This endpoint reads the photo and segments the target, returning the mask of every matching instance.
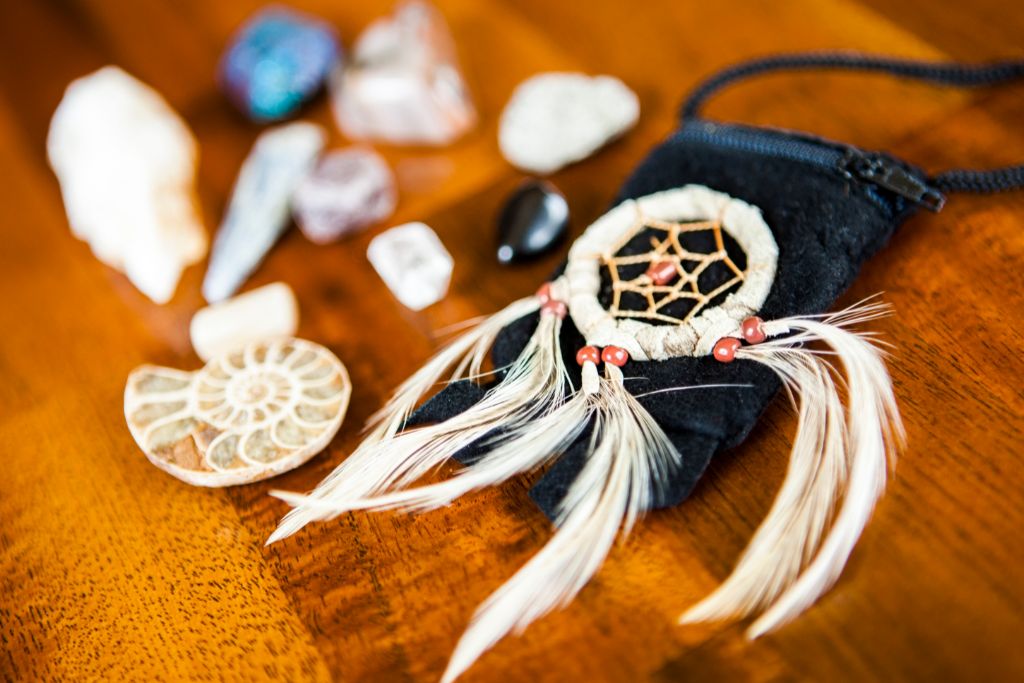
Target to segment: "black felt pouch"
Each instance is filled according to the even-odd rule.
[[[941,196],[929,187],[924,172],[887,155],[800,134],[692,119],[651,153],[626,182],[614,203],[689,184],[702,184],[759,207],[779,246],[778,274],[760,313],[765,319],[824,313],[853,281],[864,261],[884,245],[900,223],[923,204],[935,206]],[[628,364],[623,372],[638,379],[626,385],[664,429],[682,455],[682,466],[657,488],[657,507],[671,506],[687,498],[715,452],[741,443],[781,385],[773,372],[756,363],[722,364],[706,356]],[[588,437],[585,433],[545,474],[532,491],[533,498],[550,517],[583,465]],[[462,381],[448,387],[425,404],[412,418],[413,423],[444,421],[479,400],[488,387]],[[495,367],[506,366],[519,356],[537,324],[538,315],[529,316],[503,330],[492,353]],[[585,342],[568,318],[561,339],[575,387],[579,387],[579,367],[568,358]],[[739,386],[697,391],[658,391],[705,384]],[[470,462],[476,451],[469,449],[456,456]]]

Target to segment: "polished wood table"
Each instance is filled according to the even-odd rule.
[[[368,240],[387,225],[339,244],[318,248],[291,229],[246,287],[284,279],[296,289],[302,310],[301,336],[327,345],[347,364],[355,384],[352,405],[341,431],[324,455],[274,481],[220,490],[193,489],[152,467],[133,444],[121,411],[127,373],[142,362],[197,368],[186,328],[200,306],[201,267],[190,268],[169,305],[154,305],[71,236],[43,147],[48,121],[68,81],[106,64],[116,63],[162,92],[194,129],[202,154],[198,187],[207,228],[218,225],[239,165],[259,131],[228,106],[215,84],[215,62],[231,31],[260,3],[153,0],[8,0],[0,5],[0,444],[0,678],[12,680],[436,680],[476,606],[541,547],[552,531],[520,479],[426,515],[348,514],[265,549],[263,542],[286,509],[267,489],[308,490],[346,456],[370,412],[437,347],[437,331],[533,291],[566,249],[526,266],[503,268],[496,264],[494,218],[502,200],[521,178],[497,152],[496,121],[514,85],[539,70],[578,70],[619,75],[639,93],[643,110],[639,127],[600,154],[552,177],[570,198],[574,236],[605,209],[628,171],[673,127],[677,102],[701,77],[742,58],[784,50],[849,47],[923,58],[984,60],[1024,55],[1024,5],[1000,0],[960,3],[815,0],[748,2],[553,3],[549,0],[453,0],[443,2],[482,118],[478,130],[448,150],[384,150],[400,177],[401,203],[390,224],[423,219],[436,229],[457,262],[447,299],[419,314],[395,302],[364,257]],[[882,290],[898,313],[876,326],[896,347],[890,362],[910,441],[885,496],[838,585],[798,621],[751,644],[739,624],[678,627],[678,615],[724,577],[770,505],[785,468],[796,420],[785,400],[775,402],[745,445],[718,457],[690,501],[648,517],[572,604],[484,654],[466,681],[1011,680],[1024,678],[1024,445],[1024,343],[1024,192],[988,197],[952,196],[944,212],[913,217],[868,267],[842,304]],[[895,153],[935,171],[961,165],[991,166],[1024,160],[1024,89],[1020,86],[957,93],[868,75],[772,76],[722,94],[707,111],[715,118],[795,128]],[[388,2],[300,2],[336,25],[347,45]],[[330,126],[329,106],[321,97],[303,115]]]

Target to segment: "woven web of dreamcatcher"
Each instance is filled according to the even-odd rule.
[[[601,257],[609,273],[612,289],[609,313],[616,318],[635,318],[674,324],[680,324],[689,321],[722,295],[740,285],[746,277],[745,271],[738,266],[727,250],[720,219],[689,222],[675,222],[659,220],[642,214],[638,210],[636,218],[630,228],[616,245]],[[670,262],[677,272],[675,278],[664,284],[656,284],[645,271],[632,278],[624,276],[623,271],[635,271],[638,266],[648,268]],[[713,239],[713,248],[706,252],[693,251],[684,246],[682,237],[689,233],[709,232]],[[701,291],[701,276],[716,263],[724,266],[731,275],[708,291]],[[652,232],[651,250],[638,254],[618,255],[619,251],[638,235],[647,231]],[[646,303],[646,308],[634,309],[623,306],[623,294],[639,295]],[[679,300],[693,303],[681,318],[671,314],[665,308]]]

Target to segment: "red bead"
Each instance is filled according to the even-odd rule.
[[[735,358],[735,354],[742,344],[739,339],[732,337],[726,337],[719,340],[715,345],[713,351],[713,355],[716,360],[725,363],[731,363]]]
[[[564,319],[568,311],[565,303],[561,301],[553,299],[549,299],[541,305],[541,313],[554,315],[561,319]]]
[[[599,349],[594,346],[588,345],[579,349],[576,355],[576,362],[582,367],[587,361],[596,365],[600,362],[601,355]]]
[[[670,283],[679,275],[675,264],[671,261],[659,261],[651,264],[645,273],[655,285],[661,286]]]
[[[742,335],[745,341],[750,344],[757,344],[763,342],[767,337],[763,328],[764,322],[760,317],[753,316],[747,318],[742,322],[741,329]]]
[[[623,348],[615,346],[606,346],[601,353],[601,359],[606,363],[621,367],[630,359],[629,353]]]
[[[550,283],[543,283],[538,289],[535,294],[536,297],[540,299],[542,304],[548,302],[551,298],[551,287]]]

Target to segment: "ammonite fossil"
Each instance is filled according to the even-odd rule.
[[[128,378],[125,394],[125,415],[132,435],[153,464],[187,483],[202,486],[228,486],[261,480],[295,468],[325,448],[340,427],[349,402],[351,385],[346,369],[330,351],[319,345],[299,339],[285,338],[253,343],[215,358],[197,372],[147,365],[135,369]]]

